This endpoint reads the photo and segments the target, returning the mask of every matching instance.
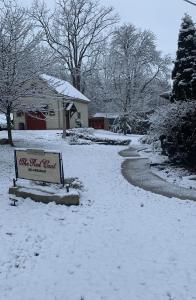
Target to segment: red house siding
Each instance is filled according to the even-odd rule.
[[[89,121],[89,126],[95,129],[100,129],[109,130],[109,126],[108,121],[106,118],[90,118]]]

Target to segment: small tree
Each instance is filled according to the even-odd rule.
[[[12,135],[11,113],[15,110],[20,110],[22,99],[29,91],[29,81],[36,77],[38,73],[42,68],[44,64],[44,59],[42,62],[37,52],[38,49],[40,54],[42,50],[39,46],[41,39],[40,33],[33,34],[34,25],[28,20],[27,14],[25,9],[20,7],[13,1],[2,1],[0,7],[0,111],[6,114],[8,134],[8,142],[13,146]]]
[[[194,87],[195,79],[195,73],[194,69],[196,58],[196,29],[192,20],[190,16],[185,15],[182,22],[179,35],[178,42],[178,48],[175,62],[174,67],[172,74],[172,79],[174,80],[171,101],[187,100],[196,100],[196,91]]]

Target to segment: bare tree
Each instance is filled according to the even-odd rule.
[[[21,105],[22,99],[29,91],[28,83],[34,78],[36,77],[44,64],[37,52],[37,50],[42,51],[39,45],[42,38],[41,34],[39,32],[35,34],[33,30],[34,26],[28,19],[25,9],[20,7],[13,1],[5,1],[0,2],[0,111],[6,115],[8,132],[8,141],[13,146],[12,135],[11,113],[15,110],[20,109]]]
[[[45,35],[45,40],[54,51],[59,59],[69,71],[72,79],[73,86],[80,90],[81,90],[81,76],[83,64],[90,59],[94,60],[100,52],[103,43],[108,38],[109,30],[118,20],[118,16],[113,13],[113,8],[100,7],[98,2],[93,0],[58,0],[56,8],[52,14],[47,9],[45,3],[41,4],[36,0],[30,13],[42,29]]]
[[[110,70],[111,82],[114,93],[114,97],[122,113],[126,114],[134,110],[141,110],[146,102],[149,97],[150,99],[152,84],[158,79],[167,74],[170,61],[169,57],[161,57],[161,53],[156,50],[154,35],[148,31],[139,31],[132,25],[125,25],[116,30],[112,40],[108,66]]]
[[[87,96],[92,100],[90,107],[91,113],[100,112],[109,112],[121,114],[121,120],[129,119],[132,115],[136,115],[139,111],[142,112],[148,111],[160,104],[160,99],[159,95],[165,90],[170,89],[169,80],[170,71],[169,66],[171,61],[169,57],[162,57],[161,53],[156,50],[156,44],[154,35],[148,31],[141,31],[129,24],[116,29],[109,44],[105,47],[104,52],[100,56],[96,66],[91,75],[87,78],[85,83]]]

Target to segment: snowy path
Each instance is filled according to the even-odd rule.
[[[78,207],[57,206],[53,204],[46,205],[35,203],[30,200],[21,200],[18,207],[10,207],[7,192],[13,176],[13,149],[6,146],[0,148],[1,179],[0,224],[0,300],[6,300],[63,300],[158,300],[187,300],[196,299],[196,202],[180,201],[176,199],[170,199],[147,192],[130,185],[121,175],[121,164],[124,159],[117,154],[122,148],[118,147],[98,145],[82,146],[69,146],[52,132],[15,132],[16,145],[20,147],[41,147],[51,149],[57,149],[63,152],[65,176],[78,176],[83,182],[86,190],[82,194],[82,205]]]
[[[150,162],[149,158],[140,157],[137,152],[135,148],[129,147],[131,148],[121,151],[119,154],[124,157],[130,157],[124,161],[122,165],[122,173],[124,177],[128,182],[145,190],[158,194],[169,197],[175,197],[183,200],[187,200],[187,199],[196,201],[196,189],[190,189],[178,186],[167,182],[163,179],[157,175],[152,172],[150,168]]]

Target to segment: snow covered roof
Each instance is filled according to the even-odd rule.
[[[103,118],[114,119],[118,117],[119,115],[120,114],[110,113],[96,113],[91,117],[96,118]]]
[[[49,84],[48,85],[54,89],[55,89],[56,92],[62,95],[64,95],[73,98],[85,101],[86,102],[90,102],[90,100],[79,91],[75,88],[68,82],[64,80],[59,79],[55,77],[44,74],[40,75],[40,77]]]

